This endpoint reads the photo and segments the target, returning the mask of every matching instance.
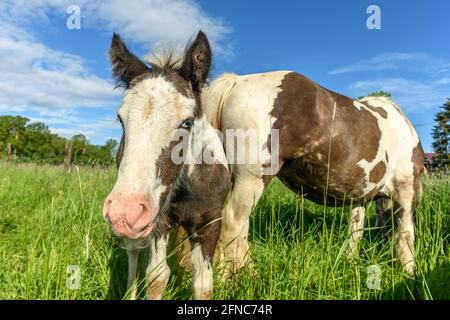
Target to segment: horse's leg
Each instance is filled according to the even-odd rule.
[[[391,198],[385,197],[383,197],[376,200],[376,222],[375,226],[376,228],[380,228],[380,231],[385,238],[388,234],[388,232],[387,228],[391,219],[392,213],[393,215],[393,209],[394,203]]]
[[[221,224],[221,220],[217,219],[213,222],[211,222],[199,230],[190,235],[192,274],[192,284],[193,294],[192,298],[196,300],[204,300],[211,299],[213,290],[213,279],[212,260],[220,234]]]
[[[131,292],[130,299],[132,300],[136,300],[137,294],[137,288],[134,282],[136,278],[137,269],[138,265],[139,250],[134,248],[129,248],[131,249],[127,249],[128,261],[128,271],[127,288],[127,292],[131,287]]]
[[[349,223],[349,240],[348,249],[347,253],[349,258],[354,258],[357,253],[358,245],[363,235],[364,222],[365,214],[365,206],[353,206],[350,214]]]
[[[250,256],[248,240],[249,224],[249,217],[252,209],[259,199],[264,189],[264,184],[261,178],[249,175],[236,177],[230,199],[226,205],[222,212],[222,229],[219,241],[217,247],[216,260],[224,269],[226,277],[230,271],[240,268],[250,261]]]
[[[155,236],[151,236],[150,243],[150,258],[149,265],[146,271],[147,291],[147,295],[148,299],[155,300],[160,300],[167,285],[169,279],[170,271],[169,267],[166,260],[167,250],[167,246],[169,238],[168,232],[161,235]]]
[[[414,246],[415,237],[414,230],[414,222],[413,213],[415,208],[416,200],[419,195],[420,191],[415,189],[412,179],[406,179],[396,185],[396,197],[395,201],[398,208],[396,211],[396,222],[397,222],[395,234],[395,243],[396,255],[404,269],[408,274],[413,275],[415,271]]]

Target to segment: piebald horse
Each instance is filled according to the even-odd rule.
[[[385,98],[367,98],[357,101],[323,88],[304,76],[289,70],[241,76],[229,74],[220,77],[209,85],[205,83],[210,68],[211,52],[206,36],[200,32],[181,60],[171,59],[148,66],[130,53],[118,36],[114,35],[110,53],[114,74],[127,90],[118,114],[124,130],[117,158],[119,170],[115,186],[105,201],[103,216],[117,236],[128,239],[129,285],[135,278],[138,247],[144,242],[150,246],[151,256],[147,272],[148,298],[161,298],[169,276],[166,254],[170,228],[179,224],[187,231],[190,243],[193,278],[193,297],[197,299],[211,298],[212,276],[211,262],[217,245],[216,258],[228,268],[239,268],[249,260],[248,230],[251,210],[272,178],[277,175],[288,187],[313,201],[352,206],[349,227],[349,256],[356,254],[358,241],[362,236],[366,201],[377,200],[377,222],[381,227],[394,211],[397,222],[395,244],[397,257],[407,273],[414,274],[414,231],[413,212],[421,192],[419,177],[423,169],[423,151],[416,132],[397,105]],[[230,161],[229,153],[234,153],[235,143],[230,150],[230,132],[253,130],[257,132],[256,149],[260,151],[257,161],[240,163]],[[174,132],[180,130],[189,132],[182,163],[172,161],[178,147]],[[210,161],[194,164],[199,150],[209,155]],[[248,139],[244,139],[244,150],[255,149]]]
[[[196,39],[186,50],[182,60],[168,57],[148,66],[129,51],[118,35],[114,34],[109,54],[112,65],[113,74],[126,90],[123,102],[118,111],[118,117],[123,127],[123,134],[117,155],[118,174],[116,183],[104,202],[103,215],[115,235],[125,239],[129,265],[128,286],[132,286],[136,273],[139,249],[145,246],[150,246],[150,259],[146,276],[147,297],[151,299],[160,299],[167,284],[170,272],[166,259],[170,228],[180,224],[189,236],[193,281],[193,299],[207,299],[211,298],[213,276],[211,264],[221,227],[221,212],[230,188],[231,178],[219,135],[206,120],[201,104],[201,91],[210,70],[211,52],[208,38],[200,31]],[[132,291],[132,298],[136,297],[136,287]],[[200,154],[203,161],[196,161]]]
[[[276,176],[290,189],[317,203],[327,202],[331,205],[350,205],[348,256],[352,258],[357,252],[357,245],[363,234],[365,210],[364,202],[375,200],[377,205],[377,227],[384,227],[394,212],[396,221],[395,244],[396,254],[405,271],[412,275],[415,269],[414,254],[414,223],[413,214],[421,194],[420,176],[423,171],[424,153],[416,131],[398,106],[386,97],[367,97],[360,100],[355,100],[324,88],[302,75],[291,71],[278,71],[240,76],[226,73],[204,88],[202,95],[203,108],[208,122],[222,131],[241,129],[256,129],[262,137],[257,148],[271,150],[271,135],[277,131],[279,143],[275,157],[277,167],[269,174],[262,174],[264,168],[273,158],[261,158],[259,162],[251,164],[229,164],[233,183],[230,200],[222,212],[222,227],[216,255],[219,262],[226,260],[235,268],[240,267],[249,260],[248,230],[250,212],[271,179]]]

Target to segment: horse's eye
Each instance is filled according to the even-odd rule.
[[[194,119],[192,118],[187,118],[189,119],[186,119],[181,123],[180,127],[186,129],[187,129],[191,128],[194,122]]]

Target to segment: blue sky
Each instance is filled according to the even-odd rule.
[[[24,1],[2,0],[0,6],[0,114],[24,115],[32,120],[46,122],[54,132],[67,137],[77,133],[84,133],[92,143],[102,144],[108,138],[119,138],[121,131],[115,117],[122,93],[120,89],[114,90],[107,53],[113,31],[118,31],[137,55],[143,57],[156,44],[183,44],[201,28],[206,32],[213,44],[214,56],[213,77],[225,72],[234,72],[241,74],[277,70],[293,70],[306,75],[324,87],[356,98],[375,90],[389,91],[416,127],[426,150],[431,151],[431,131],[434,115],[450,95],[450,60],[449,21],[450,2],[445,0],[425,1],[370,1],[358,0],[336,1],[269,1],[145,0],[139,1],[101,0],[44,0]],[[381,8],[381,30],[368,30],[366,8],[373,3]],[[81,10],[81,30],[68,30],[66,8],[71,5],[78,5]]]

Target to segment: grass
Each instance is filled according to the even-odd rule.
[[[360,246],[360,256],[350,263],[346,258],[348,207],[333,208],[316,205],[295,195],[275,180],[266,191],[252,214],[250,237],[254,270],[243,270],[238,277],[228,281],[215,281],[214,299],[450,299],[450,182],[448,177],[432,177],[425,186],[424,196],[416,213],[416,247],[418,274],[415,279],[408,278],[398,266],[394,258],[392,237],[384,239],[373,229],[375,217],[373,204],[369,204],[369,213],[366,218],[366,231]],[[27,164],[19,165],[0,162],[0,299],[121,299],[126,297],[127,254],[120,247],[101,217],[102,203],[115,181],[115,169],[97,169],[83,168],[67,173],[62,168]],[[189,299],[191,292],[190,275],[179,272],[179,276],[172,276],[164,296],[170,299]],[[380,289],[370,289],[367,284],[371,277],[368,266],[377,265],[381,273]],[[71,275],[70,266],[76,266],[81,272],[79,289],[68,289],[67,282]]]

